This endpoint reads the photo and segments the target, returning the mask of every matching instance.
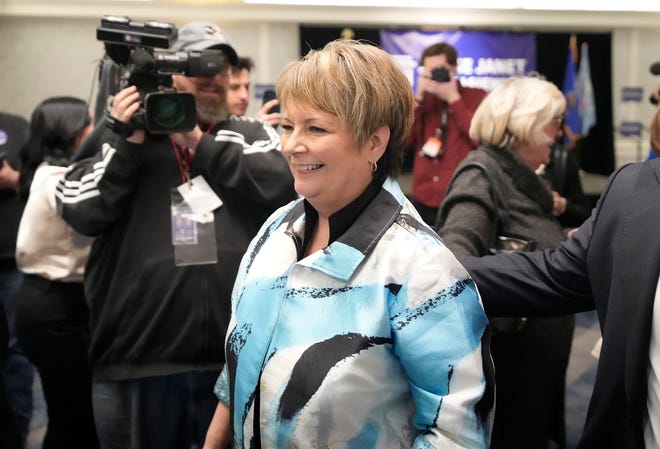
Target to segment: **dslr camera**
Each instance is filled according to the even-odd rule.
[[[222,51],[218,50],[186,51],[164,51],[155,49],[168,49],[175,43],[178,36],[178,29],[171,23],[151,21],[138,22],[122,16],[104,16],[97,30],[97,40],[104,42],[107,55],[121,68],[120,90],[131,85],[136,86],[140,94],[141,107],[133,116],[130,125],[135,129],[143,129],[152,134],[165,134],[190,131],[196,126],[196,105],[194,96],[190,93],[179,93],[172,86],[172,75],[199,76],[214,76],[223,69],[224,59]]]
[[[441,67],[434,68],[431,72],[431,79],[434,81],[443,83],[446,82],[450,81],[450,75],[447,69],[446,68],[441,66]]]

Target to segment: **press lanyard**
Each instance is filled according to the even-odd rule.
[[[448,112],[448,104],[445,100],[443,103],[443,109],[441,117],[441,135],[440,137],[442,142],[441,147],[443,150],[446,149],[447,130]]]
[[[186,183],[191,184],[190,175],[190,169],[192,161],[192,157],[190,151],[187,147],[179,147],[175,142],[171,141],[173,150],[175,155],[181,176],[182,182]]]

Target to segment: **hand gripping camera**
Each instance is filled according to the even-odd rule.
[[[107,55],[122,69],[120,89],[130,85],[135,85],[140,93],[141,107],[132,117],[130,125],[136,129],[143,129],[152,134],[165,134],[190,131],[196,126],[196,107],[193,94],[176,92],[172,85],[172,75],[179,74],[187,76],[214,76],[223,69],[224,59],[222,51],[218,50],[186,51],[158,51],[154,48],[169,49],[177,39],[178,31],[173,24],[153,21],[137,22],[126,17],[104,16],[97,30],[97,40],[104,42]]]

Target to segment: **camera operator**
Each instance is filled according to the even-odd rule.
[[[94,376],[93,397],[95,418],[102,447],[178,449],[190,447],[193,440],[200,448],[217,403],[212,389],[224,363],[224,338],[230,315],[230,295],[241,257],[265,218],[278,207],[295,198],[292,176],[280,151],[279,135],[269,125],[230,116],[226,98],[231,67],[238,58],[220,28],[213,23],[191,22],[182,28],[173,49],[181,52],[216,48],[223,52],[226,62],[215,76],[171,76],[176,93],[191,93],[196,100],[197,122],[192,131],[161,135],[135,127],[133,117],[141,108],[141,94],[135,85],[123,89],[114,96],[108,129],[99,141],[99,152],[72,165],[58,188],[57,200],[63,218],[80,233],[97,237],[86,268],[85,287],[90,307],[91,342],[90,353]]]
[[[481,89],[462,87],[456,76],[458,54],[454,47],[444,42],[428,46],[421,55],[420,64],[423,68],[417,81],[415,120],[407,144],[408,148],[415,151],[413,161],[412,200],[423,219],[430,225],[434,225],[438,208],[454,169],[470,151],[477,147],[469,136],[470,123],[475,110],[487,94]]]

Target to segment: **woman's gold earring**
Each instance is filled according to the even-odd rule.
[[[377,161],[373,162],[370,162],[371,170],[372,172],[376,172],[378,168],[377,163]]]

